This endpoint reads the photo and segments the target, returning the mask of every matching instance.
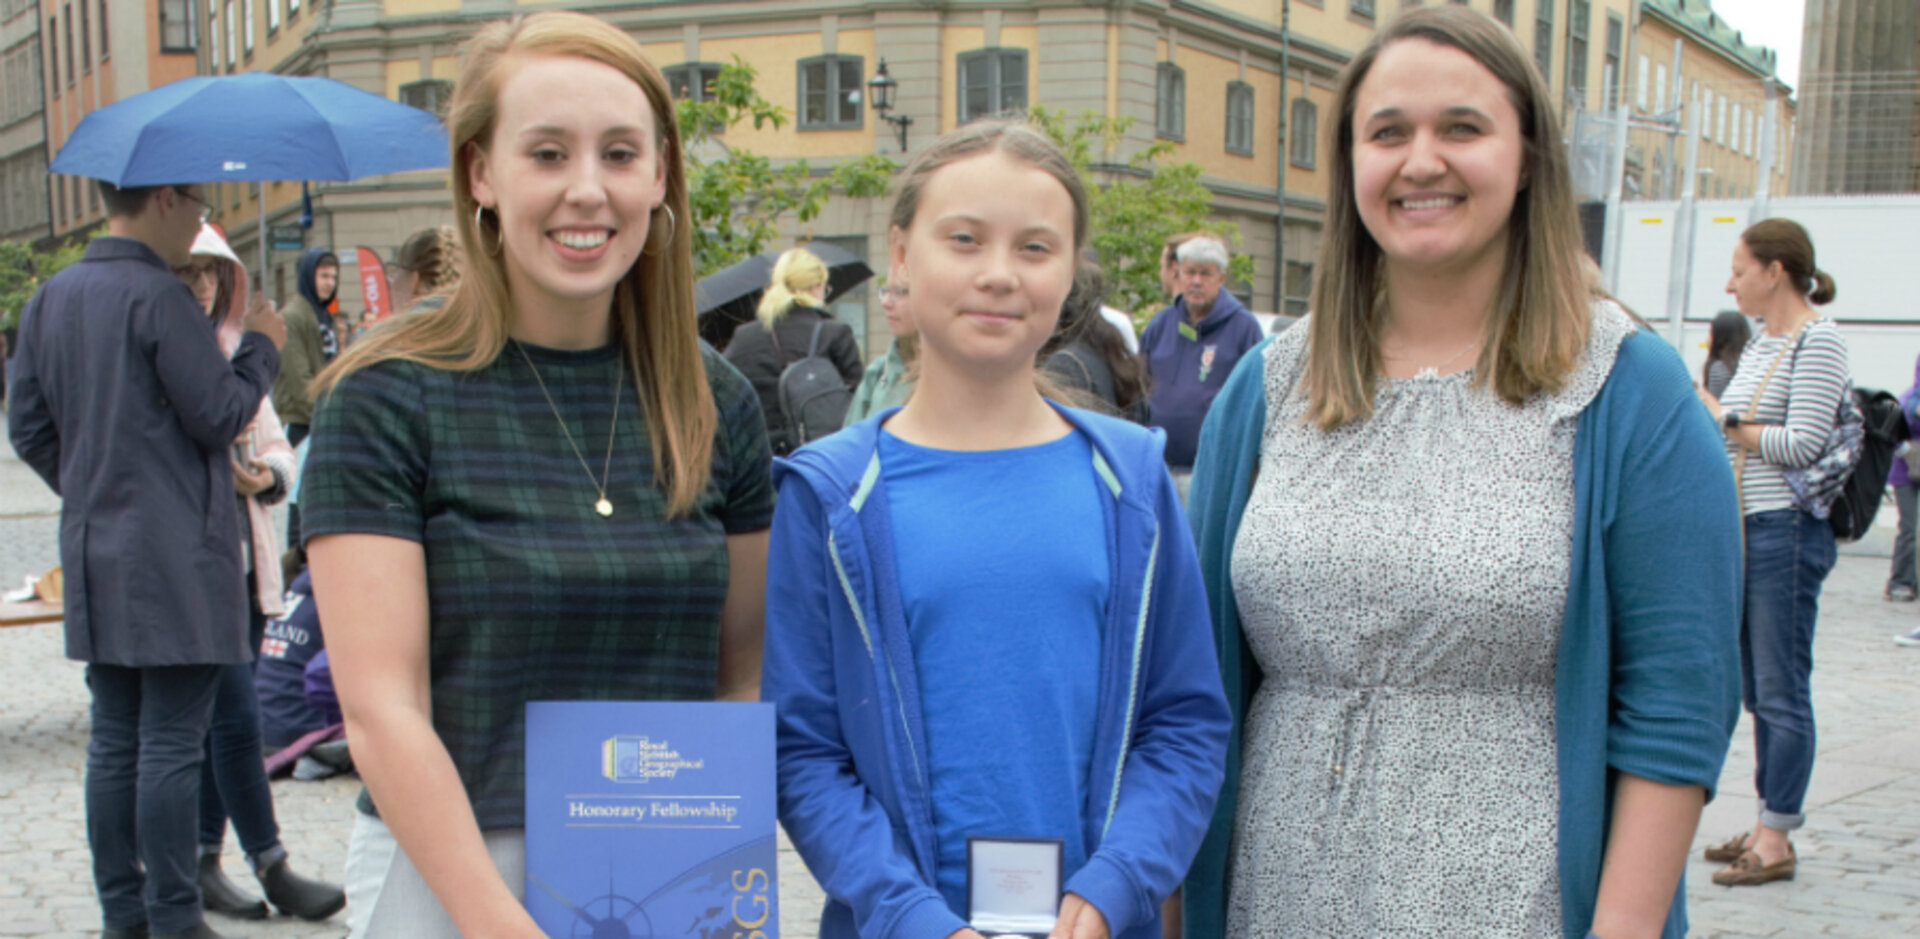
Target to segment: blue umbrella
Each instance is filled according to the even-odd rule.
[[[433,115],[327,78],[252,72],[226,76],[200,76],[182,79],[86,114],[49,167],[52,172],[102,179],[123,186],[269,180],[345,180],[398,171],[447,167],[449,157],[446,130]]]

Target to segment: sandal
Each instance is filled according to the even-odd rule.
[[[1732,863],[1747,851],[1747,845],[1752,832],[1743,832],[1719,844],[1708,846],[1703,853],[1705,860],[1716,863]]]
[[[1723,886],[1749,886],[1794,879],[1797,858],[1789,844],[1789,855],[1771,864],[1764,863],[1759,855],[1751,850],[1746,851],[1728,867],[1712,875],[1712,881]]]

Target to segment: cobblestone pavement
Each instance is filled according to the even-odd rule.
[[[1814,692],[1820,723],[1819,756],[1807,804],[1809,825],[1795,837],[1800,863],[1797,881],[1729,891],[1709,883],[1713,867],[1696,857],[1687,870],[1693,935],[1707,939],[1825,936],[1874,939],[1920,935],[1920,671],[1920,650],[1895,647],[1888,638],[1920,623],[1920,608],[1880,601],[1889,537],[1884,529],[1844,553],[1827,583],[1817,644]],[[75,939],[99,929],[84,831],[82,789],[87,699],[80,665],[64,659],[57,625],[0,629],[0,936]],[[335,879],[341,875],[357,783],[337,780],[309,783],[278,781],[273,788],[284,839],[300,871]],[[12,586],[56,563],[57,499],[0,444],[0,585]],[[1699,848],[1751,825],[1753,816],[1751,728],[1743,721],[1726,768],[1721,797],[1709,807],[1695,841]],[[800,860],[783,844],[780,873],[783,934],[809,936],[822,900]],[[280,938],[344,936],[344,916],[316,925],[279,917],[262,925],[211,918],[226,935]],[[244,864],[230,840],[226,864],[236,882],[245,883]]]

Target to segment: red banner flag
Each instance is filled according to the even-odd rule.
[[[361,323],[363,329],[382,321],[392,312],[388,285],[383,266],[376,252],[366,247],[356,247],[365,309]]]

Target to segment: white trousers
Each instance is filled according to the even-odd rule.
[[[356,820],[350,837],[345,873],[350,939],[462,939],[459,930],[381,819],[355,811]],[[506,829],[482,832],[492,862],[516,897],[524,899],[524,829]]]

